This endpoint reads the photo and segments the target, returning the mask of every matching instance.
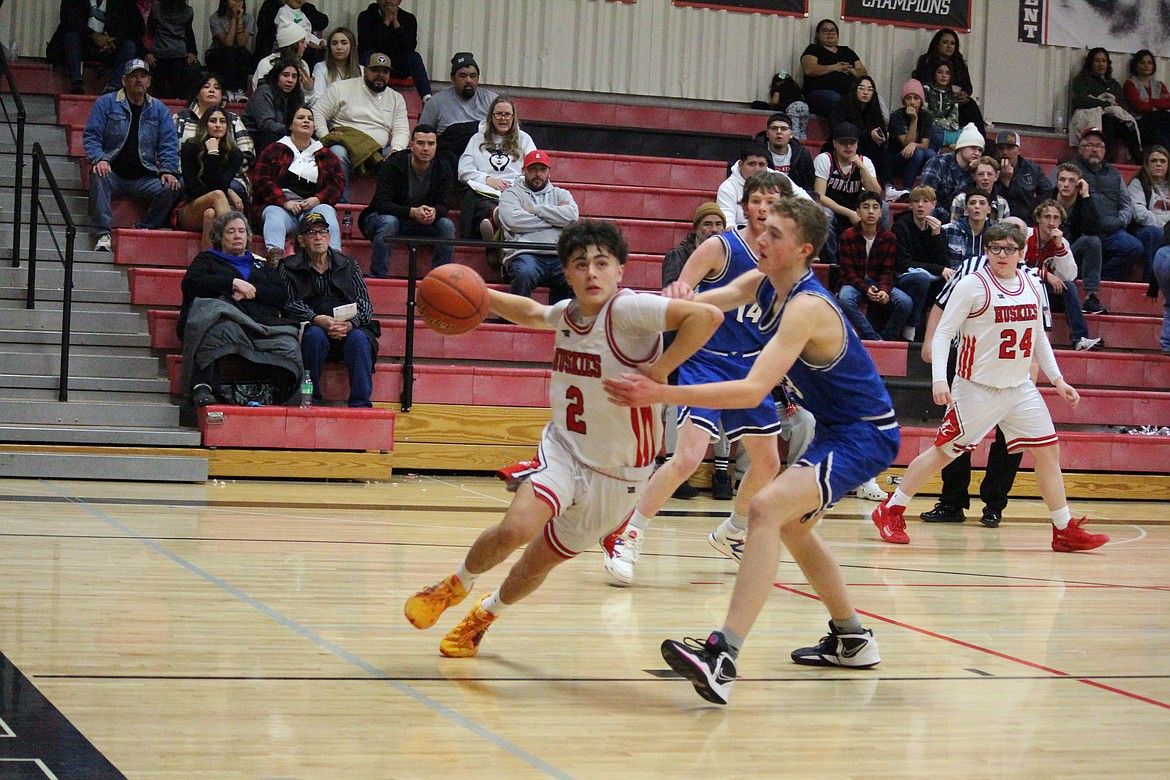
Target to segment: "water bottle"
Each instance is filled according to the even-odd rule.
[[[8,59],[10,63],[14,63],[19,59],[20,53],[20,42],[13,38],[8,48]]]
[[[311,378],[310,372],[306,370],[303,374],[300,387],[300,409],[308,408],[311,406],[313,393],[313,382]]]
[[[1054,131],[1058,133],[1065,133],[1067,129],[1063,106],[1057,104],[1053,114],[1053,123]]]

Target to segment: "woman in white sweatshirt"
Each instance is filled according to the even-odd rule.
[[[462,198],[461,211],[462,237],[492,240],[496,230],[493,214],[498,205],[500,193],[523,179],[522,162],[527,153],[537,148],[531,137],[520,129],[520,122],[514,102],[502,94],[492,102],[482,129],[472,137],[458,162],[458,179],[468,187]]]

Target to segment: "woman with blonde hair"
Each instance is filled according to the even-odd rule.
[[[327,38],[327,53],[325,59],[313,66],[313,74],[312,103],[323,94],[328,86],[337,81],[360,77],[364,69],[359,64],[356,36],[348,27],[337,27]]]
[[[459,160],[457,177],[468,188],[463,197],[461,207],[462,237],[492,239],[496,230],[492,215],[498,205],[500,193],[522,179],[522,162],[525,156],[536,147],[531,137],[520,129],[520,121],[514,100],[502,95],[496,97],[489,107],[487,117],[480,131],[471,138]]]

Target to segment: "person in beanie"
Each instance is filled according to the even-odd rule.
[[[928,162],[938,154],[930,147],[930,130],[933,120],[924,106],[925,97],[922,85],[917,79],[910,79],[902,86],[901,99],[902,107],[891,114],[888,126],[889,149],[892,174],[895,178],[901,177],[903,189],[912,190],[919,175]]]
[[[488,111],[497,94],[489,90],[479,87],[480,70],[472,52],[457,52],[451,60],[451,87],[433,94],[432,99],[426,101],[418,121],[437,128],[439,140],[438,154],[448,160],[452,170],[457,170],[459,157],[486,120]]]
[[[974,165],[982,155],[985,144],[984,138],[973,124],[968,123],[963,129],[956,143],[954,152],[937,155],[927,163],[923,171],[921,183],[934,189],[938,203],[934,213],[940,220],[947,221],[950,217],[949,208],[954,196],[960,192],[971,179]]]

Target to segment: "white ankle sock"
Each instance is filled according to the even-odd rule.
[[[497,589],[483,599],[480,605],[485,611],[493,615],[499,615],[507,605],[499,598],[499,590]]]
[[[739,513],[733,510],[728,518],[727,522],[736,530],[742,532],[746,531],[748,527],[748,516]]]
[[[645,531],[653,518],[645,516],[636,509],[635,509],[628,522],[630,526],[640,531]]]
[[[889,498],[886,503],[887,506],[907,506],[911,497],[902,492],[901,488],[899,486]]]
[[[1063,530],[1067,528],[1071,519],[1071,511],[1067,505],[1061,509],[1051,513],[1051,523],[1058,529]]]
[[[479,575],[469,572],[466,567],[466,560],[459,565],[455,573],[466,590],[471,591],[475,581]]]

